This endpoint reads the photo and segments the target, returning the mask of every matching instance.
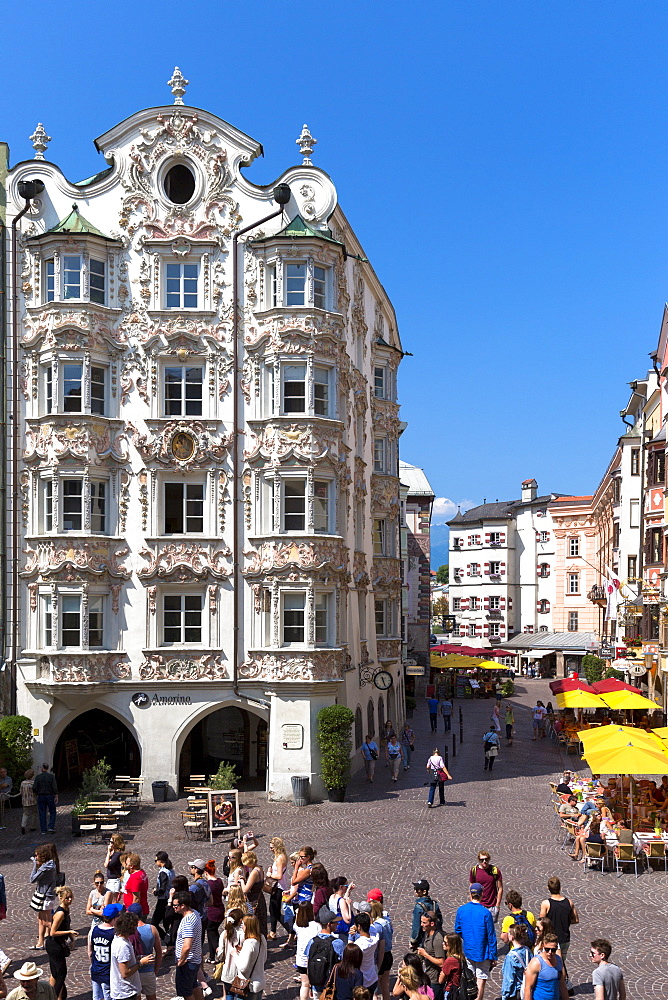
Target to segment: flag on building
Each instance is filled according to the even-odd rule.
[[[617,609],[619,601],[619,595],[621,583],[616,574],[606,566],[607,578],[604,584],[604,588],[606,596],[606,610],[605,621],[617,620]]]

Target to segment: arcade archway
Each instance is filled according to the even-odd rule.
[[[223,761],[233,764],[241,778],[238,787],[245,790],[266,790],[268,747],[268,727],[266,721],[248,710],[235,706],[226,706],[210,713],[200,720],[190,731],[184,740],[179,759],[179,783],[182,788],[188,785],[190,774],[214,775]]]
[[[101,709],[93,709],[79,715],[67,725],[58,740],[54,756],[54,768],[59,786],[63,788],[79,785],[82,773],[103,758],[111,768],[113,774],[127,774],[138,778],[141,773],[141,752],[136,739],[128,727],[116,717]]]

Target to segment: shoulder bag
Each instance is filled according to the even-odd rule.
[[[250,992],[250,983],[252,979],[254,971],[260,956],[260,949],[252,967],[250,975],[247,979],[241,977],[237,974],[228,989],[228,993],[240,998],[247,998]],[[262,944],[258,941],[259,949]]]
[[[272,876],[267,874],[264,879],[263,884],[263,891],[266,893],[271,894],[274,890],[279,884],[279,880]]]
[[[319,996],[319,1000],[335,1000],[336,988],[336,975],[338,966],[338,962],[334,966],[330,974],[329,980],[322,991]]]

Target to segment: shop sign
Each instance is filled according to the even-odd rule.
[[[601,646],[600,653],[600,657],[607,660],[611,660],[615,658],[615,647],[610,644],[605,644]]]
[[[423,676],[425,671],[424,666],[417,664],[412,665],[405,665],[405,674],[408,676]]]
[[[192,705],[191,697],[187,695],[164,695],[154,694],[152,698],[144,692],[138,692],[132,695],[131,700],[134,705],[141,708],[173,706],[176,705]]]

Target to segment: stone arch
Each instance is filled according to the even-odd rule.
[[[173,737],[173,745],[175,765],[180,785],[186,784],[190,773],[215,773],[220,762],[224,760],[234,765],[242,780],[253,787],[260,783],[264,790],[266,783],[269,714],[269,709],[231,697],[212,704],[200,705],[181,725]]]
[[[112,774],[129,774],[133,777],[139,777],[142,772],[142,752],[138,734],[133,723],[105,705],[91,708],[78,713],[73,717],[67,716],[55,730],[53,736],[53,768],[61,787],[79,782],[82,772],[103,758],[110,767]]]

